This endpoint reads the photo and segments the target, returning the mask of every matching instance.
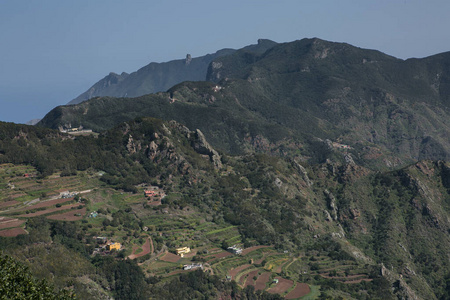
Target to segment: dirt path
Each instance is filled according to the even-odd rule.
[[[54,205],[63,203],[68,202],[73,200],[75,198],[61,198],[57,199],[44,201],[41,201],[36,204],[30,206],[24,207],[18,208],[20,209],[10,210],[13,211],[22,211],[40,208],[45,207],[53,206]]]
[[[151,252],[152,254],[156,251],[154,251],[154,246],[153,241],[151,237],[149,237],[151,246]]]
[[[330,276],[329,273],[325,273],[327,274],[319,274],[324,278],[338,280],[357,279],[355,278],[361,279],[361,277],[368,278],[368,275],[366,274],[357,274],[345,276]]]
[[[354,284],[359,283],[363,281],[369,282],[374,280],[372,279],[364,278],[366,279],[361,279],[349,281],[342,282],[345,284]]]

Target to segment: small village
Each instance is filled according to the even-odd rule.
[[[221,226],[213,222],[205,220],[188,207],[181,210],[170,209],[165,203],[165,198],[179,197],[173,194],[167,195],[163,188],[153,185],[139,185],[139,193],[126,193],[119,190],[94,188],[101,176],[98,172],[81,176],[53,177],[44,180],[29,176],[25,178],[24,174],[34,174],[35,170],[3,164],[0,168],[0,179],[15,187],[1,191],[2,197],[9,200],[0,204],[0,236],[14,236],[28,233],[25,223],[27,219],[39,217],[67,222],[79,222],[85,232],[86,237],[91,236],[91,256],[112,256],[124,259],[136,260],[148,276],[160,276],[165,279],[177,274],[199,270],[220,276],[224,281],[235,280],[242,288],[251,285],[256,289],[284,295],[286,299],[296,299],[303,295],[318,293],[318,287],[308,285],[300,281],[301,276],[320,276],[324,278],[332,278],[349,284],[372,280],[355,262],[343,261],[341,266],[327,257],[316,254],[296,254],[285,251],[281,253],[271,246],[251,245],[243,248],[242,238],[236,226]],[[222,249],[225,244],[232,245]],[[337,270],[332,274],[330,268]]]
[[[65,133],[76,136],[77,135],[85,135],[96,134],[91,130],[93,129],[83,129],[85,128],[81,125],[78,127],[71,127],[70,123],[68,126],[60,126],[59,129],[60,132]]]

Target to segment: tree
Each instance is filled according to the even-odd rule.
[[[227,247],[230,247],[229,243],[225,240],[223,240],[222,243],[221,247],[226,250],[229,248]]]
[[[73,294],[65,290],[56,293],[53,288],[44,281],[46,280],[37,281],[31,274],[27,268],[10,257],[0,252],[0,294],[4,300],[5,299],[75,299]]]

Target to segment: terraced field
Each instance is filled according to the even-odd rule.
[[[0,229],[3,229],[17,227],[21,225],[26,221],[22,220],[14,219],[10,219],[7,221],[0,221]]]
[[[256,290],[264,290],[266,289],[266,285],[269,281],[272,274],[271,272],[265,272],[260,275],[254,283],[255,289]]]
[[[270,293],[275,294],[279,294],[283,295],[284,294],[292,287],[293,287],[294,283],[292,280],[289,280],[278,276],[274,278],[279,281],[274,285],[274,286],[267,290]]]
[[[18,227],[20,228],[16,228],[1,230],[0,232],[0,236],[5,237],[13,237],[17,236],[21,234],[28,234],[28,232],[24,230],[25,229]]]
[[[295,299],[308,295],[311,291],[310,287],[307,284],[303,283],[296,283],[295,288],[288,293],[285,297],[287,299]]]
[[[134,259],[154,252],[153,243],[151,237],[148,237],[145,242],[141,249],[142,251],[136,254],[136,250],[137,250],[141,247],[137,246],[133,246],[133,250],[131,255],[128,256],[129,259]]]
[[[93,182],[89,182],[89,178],[77,176],[60,177],[59,175],[54,175],[45,179],[36,177],[37,172],[33,167],[9,164],[2,164],[0,167],[0,185],[5,187],[0,189],[0,208],[5,207],[5,202],[10,202],[8,206],[15,205],[38,198],[48,198],[58,196],[61,192],[68,191],[76,191],[87,190],[96,186]],[[11,200],[14,200],[18,202],[12,203]]]
[[[252,265],[249,264],[245,264],[230,270],[229,273],[232,279],[235,280],[237,275],[239,274],[246,269]]]
[[[362,281],[370,281],[367,271],[360,267],[356,262],[352,261],[333,261],[328,257],[321,257],[316,263],[317,270],[310,271],[312,275],[320,275],[321,277],[336,280],[345,283],[349,284],[353,284],[358,283]]]
[[[146,273],[166,278],[188,271],[182,270],[180,266],[197,262],[203,263],[205,270],[221,277],[234,279],[241,287],[254,286],[256,290],[262,290],[282,295],[287,299],[297,299],[306,295],[318,295],[318,288],[304,283],[308,277],[317,276],[350,284],[372,280],[355,261],[336,261],[324,256],[282,252],[270,246],[257,245],[254,240],[248,241],[252,246],[242,250],[242,255],[236,255],[223,249],[225,244],[242,246],[242,238],[237,227],[213,222],[209,219],[200,217],[195,212],[188,209],[174,211],[159,202],[157,206],[150,205],[142,194],[126,193],[102,187],[83,196],[89,200],[81,204],[73,198],[59,198],[60,193],[89,190],[98,184],[98,179],[89,174],[78,176],[60,177],[56,174],[50,178],[42,179],[34,177],[37,172],[28,166],[0,165],[0,236],[14,236],[27,233],[25,225],[28,219],[40,216],[53,220],[72,221],[82,220],[88,234],[107,237],[122,244],[129,259],[137,259],[140,265]],[[127,212],[132,222],[135,215],[142,222],[126,228],[125,222],[112,226],[105,220],[112,222],[114,213],[122,210]],[[190,247],[193,251],[183,258],[170,252],[179,247]],[[102,209],[96,218],[87,218],[90,212]],[[26,178],[22,174],[32,174]]]
[[[51,214],[55,212],[67,210],[72,209],[81,205],[83,205],[79,203],[75,203],[77,204],[71,204],[53,208],[42,210],[32,213],[24,214],[16,216],[18,217],[27,218],[39,216],[44,215]]]
[[[52,220],[71,221],[75,221],[80,220],[85,216],[86,212],[86,208],[84,207],[81,209],[75,210],[71,210],[67,212],[53,215],[48,216],[47,218]]]
[[[44,179],[36,177],[37,171],[31,167],[11,164],[1,164],[0,169],[0,210],[0,236],[15,236],[18,234],[27,234],[25,227],[27,219],[39,216],[44,216],[50,219],[56,220],[73,221],[82,219],[85,215],[87,210],[84,203],[78,203],[72,198],[60,198],[61,193],[84,191],[88,191],[98,183],[95,179],[90,180],[85,176],[74,176],[62,177],[55,175]]]

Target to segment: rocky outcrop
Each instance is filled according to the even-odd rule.
[[[214,79],[218,80],[221,79],[221,74],[219,70],[221,69],[223,65],[222,62],[212,62],[210,65],[208,72],[214,75],[210,75],[209,77],[213,76],[214,78]]]
[[[169,123],[171,127],[174,127],[183,134],[185,135],[187,139],[190,139],[192,131],[189,130],[189,128],[173,120],[169,122]]]
[[[294,159],[292,164],[297,171],[302,177],[303,181],[304,180],[308,187],[312,186],[313,183],[308,176],[307,170]]]
[[[276,177],[274,182],[276,186],[277,186],[280,190],[283,185],[283,181],[282,183],[281,179],[277,178]]]
[[[193,146],[196,152],[200,153],[198,154],[208,155],[213,163],[215,168],[217,169],[221,169],[222,165],[221,158],[218,152],[214,149],[211,146],[207,141],[203,133],[198,129],[197,128],[194,135]]]
[[[349,154],[345,154],[344,157],[346,164],[350,165],[354,165],[352,166],[356,165],[351,155],[352,154],[347,153]]]
[[[119,84],[125,80],[129,75],[129,74],[123,71],[120,75],[113,72],[106,76],[95,84],[88,90],[71,101],[67,104],[77,104],[92,98],[96,96],[103,96],[102,92],[105,90],[111,89]],[[124,96],[122,95],[116,95],[119,96]]]
[[[356,208],[350,208],[349,210],[350,214],[350,218],[353,219],[357,219],[359,218],[361,214],[359,210]]]
[[[189,65],[191,63],[192,59],[191,54],[187,54],[186,57],[185,61],[185,65]]]
[[[127,146],[126,146],[129,153],[129,154],[133,154],[141,150],[141,143],[138,141],[134,141],[134,140],[131,134],[130,133],[128,141]]]
[[[381,268],[380,272],[382,277],[383,277],[391,283],[394,288],[394,292],[397,296],[399,299],[412,300],[416,300],[423,299],[416,295],[415,293],[408,285],[404,280],[402,277],[385,267],[384,264],[381,264]]]
[[[148,157],[152,160],[154,160],[155,159],[157,154],[158,146],[155,142],[156,141],[151,141],[148,148]]]
[[[327,204],[329,208],[330,210],[331,208],[331,213],[333,220],[337,221],[337,212],[338,210],[335,197],[334,196],[331,192],[326,189],[325,188],[324,193],[327,198]]]
[[[327,210],[322,211],[324,212],[324,216],[326,221],[332,221],[332,218],[330,214]]]

